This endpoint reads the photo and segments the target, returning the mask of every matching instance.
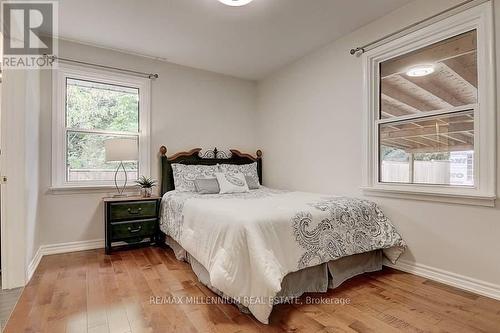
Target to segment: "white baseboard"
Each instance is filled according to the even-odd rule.
[[[458,288],[495,299],[500,300],[500,285],[494,284],[477,279],[472,278],[451,272],[417,263],[410,262],[403,260],[398,260],[397,264],[392,264],[388,262],[383,262],[386,266],[409,273],[420,276]]]
[[[102,239],[96,239],[98,240],[93,240],[72,242],[55,244],[48,245],[44,245],[40,246],[41,252],[42,250],[42,255],[49,255],[65,253],[82,251],[95,249],[104,248],[105,241]]]
[[[28,265],[26,273],[26,280],[28,283],[31,279],[43,256],[41,251],[41,247],[39,247],[31,261]]]
[[[26,276],[27,283],[31,279],[43,256],[50,255],[82,251],[95,249],[104,248],[105,241],[102,239],[98,239],[96,240],[80,241],[74,242],[62,243],[46,245],[41,245],[37,251],[35,255],[29,264],[27,269]]]

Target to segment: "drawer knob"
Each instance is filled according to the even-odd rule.
[[[136,233],[140,231],[141,231],[142,227],[143,226],[139,226],[135,229],[130,228],[132,227],[128,227],[128,231],[131,233]]]
[[[139,214],[142,210],[142,208],[140,207],[135,211],[134,211],[130,208],[127,209],[128,213],[131,214]]]

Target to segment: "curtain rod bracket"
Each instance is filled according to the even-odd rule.
[[[43,54],[43,56],[46,60],[47,58],[51,66],[56,60],[56,56],[52,55],[49,56],[48,54]]]
[[[359,57],[360,56],[365,52],[364,48],[360,47],[356,47],[356,48],[350,50],[350,54],[353,55],[355,55]]]

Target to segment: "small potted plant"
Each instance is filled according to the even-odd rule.
[[[157,181],[149,177],[143,176],[142,176],[135,182],[140,186],[141,190],[141,196],[147,198],[151,197],[152,193],[152,189],[157,185]]]

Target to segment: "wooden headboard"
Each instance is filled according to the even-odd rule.
[[[229,151],[233,154],[228,158],[221,158],[223,153],[218,151],[217,148],[210,152],[210,158],[200,157],[199,152],[203,149],[199,148],[196,148],[189,151],[177,153],[171,156],[167,157],[167,148],[163,145],[160,149],[161,161],[161,196],[167,192],[175,189],[171,164],[175,163],[188,164],[214,165],[219,164],[234,164],[239,165],[257,162],[257,169],[260,183],[262,183],[262,152],[257,150],[255,158],[252,154],[243,153],[238,150],[232,149]]]

